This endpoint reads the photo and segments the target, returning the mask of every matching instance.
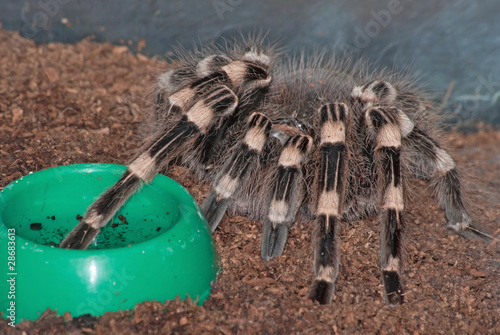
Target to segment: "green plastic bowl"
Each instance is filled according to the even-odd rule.
[[[0,310],[6,318],[15,315],[15,323],[25,319],[36,319],[49,307],[61,314],[68,311],[74,316],[89,314],[97,316],[106,312],[133,308],[138,303],[148,300],[162,301],[189,297],[201,304],[208,298],[211,286],[219,270],[219,263],[209,228],[195,201],[185,189],[172,179],[159,175],[149,184],[144,186],[129,199],[87,250],[69,250],[55,247],[78,222],[78,216],[83,215],[87,207],[106,189],[116,182],[125,170],[126,166],[107,164],[79,164],[53,168],[27,175],[6,186],[0,193],[0,256],[3,276],[0,280]],[[15,255],[12,250],[15,241]]]

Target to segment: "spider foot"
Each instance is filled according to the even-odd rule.
[[[384,290],[386,302],[392,307],[402,304],[404,300],[404,295],[401,283],[399,274],[395,271],[383,271],[382,274],[383,276]]]
[[[86,249],[88,246],[100,232],[99,228],[97,229],[92,227],[85,222],[81,222],[81,223],[77,225],[73,231],[60,243],[59,248],[73,249],[82,250]]]
[[[492,240],[493,236],[483,229],[476,226],[470,223],[466,222],[462,222],[454,223],[448,222],[447,227],[463,237],[472,239],[475,238],[483,240],[488,241]]]
[[[315,279],[312,284],[310,291],[308,295],[309,299],[316,301],[323,305],[330,305],[332,302],[335,289],[335,283],[324,280]]]
[[[286,224],[280,224],[274,225],[267,219],[264,224],[264,230],[262,238],[261,251],[261,257],[267,261],[276,256],[280,256],[283,252],[287,238],[288,228]]]
[[[229,199],[226,198],[218,199],[218,194],[212,191],[202,204],[201,209],[204,214],[212,232],[214,232],[224,216],[226,211],[229,204]]]

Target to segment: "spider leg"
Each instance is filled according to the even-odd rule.
[[[404,222],[403,217],[404,204],[403,189],[403,183],[401,171],[401,146],[402,138],[414,125],[403,112],[394,108],[369,108],[365,113],[365,119],[368,127],[375,137],[375,162],[378,174],[378,186],[381,191],[380,202],[379,221],[382,227],[381,238],[381,253],[380,257],[385,297],[388,304],[394,306],[403,303],[404,296],[400,276],[402,256],[402,250],[401,239]]]
[[[201,206],[201,208],[213,232],[217,227],[224,215],[233,195],[240,189],[242,184],[246,183],[248,178],[248,172],[254,167],[258,165],[260,155],[268,138],[272,124],[270,120],[263,113],[254,112],[249,117],[246,131],[243,138],[237,145],[233,153],[223,166],[221,172],[217,175],[211,191]]]
[[[238,122],[243,122],[247,118],[251,111],[255,110],[262,101],[269,90],[269,86],[271,81],[271,76],[269,72],[269,59],[264,54],[256,55],[254,52],[250,51],[243,56],[244,61],[237,61],[231,62],[221,67],[222,71],[226,74],[230,82],[234,85],[236,94],[238,95],[240,102],[235,113],[225,119],[223,123],[210,130],[203,140],[203,144],[201,152],[201,160],[199,163],[204,166],[207,166],[211,158],[216,151],[217,144],[224,138],[229,128]]]
[[[312,147],[312,137],[305,135],[296,135],[289,138],[285,144],[280,154],[277,171],[275,175],[272,198],[266,219],[264,221],[264,228],[261,246],[261,256],[265,261],[282,254],[287,238],[288,229],[294,221],[297,212],[303,199],[304,189],[302,174],[302,167]]]
[[[337,230],[342,211],[342,204],[344,200],[344,191],[346,184],[346,176],[345,171],[347,152],[345,142],[348,111],[346,104],[337,104],[322,105],[319,110],[321,131],[319,152],[320,156],[319,172],[316,179],[317,195],[315,215],[316,219],[316,227],[314,239],[314,277],[309,294],[309,298],[317,301],[321,304],[331,304],[335,288],[335,283],[338,275],[339,261],[339,256]]]
[[[171,96],[177,92],[180,88],[188,86],[196,76],[193,70],[188,66],[181,66],[165,72],[158,76],[155,88],[154,120],[161,124],[172,111],[178,111],[178,108],[173,107],[169,98]]]
[[[89,208],[81,221],[60,244],[60,248],[85,249],[124,203],[144,181],[148,182],[157,174],[161,167],[188,148],[192,138],[200,134],[205,134],[215,121],[215,120],[233,113],[239,101],[236,96],[228,87],[219,85],[213,87],[200,98],[177,122],[174,126],[158,136],[147,145],[147,150],[136,158],[130,165],[118,182],[100,196]]]
[[[453,159],[442,147],[422,130],[415,128],[408,136],[405,140],[407,144],[410,166],[410,171],[416,176],[421,179],[429,181],[431,186],[440,205],[444,207],[449,228],[466,237],[476,237],[487,239],[487,235],[479,228],[473,225],[470,216],[466,200],[464,189],[459,172]]]
[[[196,68],[187,64],[182,65],[178,67],[165,72],[159,75],[155,87],[154,121],[162,125],[171,114],[178,115],[190,109],[196,101],[193,97],[207,90],[212,85],[226,82],[228,78],[222,67],[233,61],[225,55],[212,55],[203,59],[197,64]]]

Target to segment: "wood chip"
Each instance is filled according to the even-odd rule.
[[[56,83],[59,79],[59,74],[56,69],[50,67],[46,69],[45,68],[45,73],[50,83]]]
[[[14,108],[12,111],[12,123],[15,124],[19,122],[22,118],[23,114],[23,109],[19,108]]]

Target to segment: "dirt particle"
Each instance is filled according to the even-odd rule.
[[[22,120],[23,112],[24,111],[20,108],[14,108],[12,111],[12,123],[15,124],[16,124]]]
[[[122,223],[128,225],[128,223],[125,216],[121,214],[118,216],[118,218],[121,222],[122,220]]]
[[[188,320],[187,317],[183,316],[183,318],[182,316],[179,322],[180,325],[183,326],[188,324]]]
[[[45,69],[45,73],[50,83],[56,83],[59,79],[59,74],[56,69],[52,68],[54,67],[50,67]]]
[[[34,223],[30,224],[30,229],[33,230],[38,231],[42,229],[43,228],[42,223]]]
[[[70,312],[65,312],[63,315],[64,319],[68,322],[72,321],[73,319],[73,318]]]

